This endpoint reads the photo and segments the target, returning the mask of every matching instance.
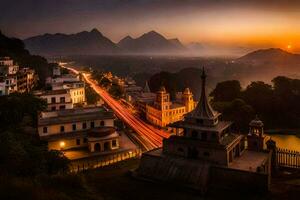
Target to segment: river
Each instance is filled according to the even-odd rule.
[[[276,141],[276,143],[277,147],[291,150],[295,150],[300,152],[300,138],[295,135],[290,135],[272,134],[265,134],[272,138],[272,140]]]

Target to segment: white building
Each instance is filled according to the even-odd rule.
[[[42,113],[38,121],[38,133],[41,139],[48,142],[48,148],[51,149],[64,150],[76,148],[88,148],[90,152],[101,151],[108,151],[120,148],[119,147],[119,136],[114,127],[114,116],[113,112],[107,111],[100,107],[92,107],[90,108],[78,108],[74,109]]]

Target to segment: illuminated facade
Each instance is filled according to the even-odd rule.
[[[114,114],[100,107],[91,107],[87,108],[80,108],[42,113],[38,121],[38,132],[41,139],[48,142],[48,149],[65,150],[76,148],[86,148],[90,150],[90,152],[101,151],[108,151],[120,148],[119,147],[119,136],[114,127]]]
[[[206,75],[203,69],[202,78],[202,87],[201,96],[198,104],[194,110],[185,115],[184,119],[168,125],[177,129],[183,129],[183,135],[172,135],[168,138],[163,139],[163,147],[142,154],[140,165],[133,175],[146,179],[173,183],[199,190],[204,193],[209,187],[220,188],[244,189],[258,191],[268,191],[270,183],[271,158],[272,152],[262,147],[262,130],[262,123],[259,119],[253,120],[250,124],[250,135],[247,137],[251,139],[247,150],[245,143],[245,136],[240,134],[236,134],[231,128],[232,123],[228,121],[222,121],[220,118],[221,113],[214,111],[208,101],[205,89],[206,79]],[[167,95],[164,100],[168,100]],[[165,106],[169,106],[168,102]]]
[[[183,119],[183,117],[186,113],[190,112],[195,108],[196,104],[196,103],[193,98],[193,95],[189,89],[190,88],[186,88],[183,93],[181,99],[179,99],[179,101],[174,102],[174,103],[170,101],[170,94],[165,91],[167,90],[163,87],[161,87],[159,91],[156,94],[156,98],[153,104],[150,104],[146,105],[146,119],[151,123],[155,125],[160,127],[164,127],[171,123],[178,121]]]
[[[20,69],[18,65],[15,65],[13,60],[9,57],[4,57],[0,58],[0,96],[3,95],[8,95],[14,92],[18,92],[22,93],[31,91],[33,88],[35,84],[37,77],[34,70],[29,68],[22,68]]]

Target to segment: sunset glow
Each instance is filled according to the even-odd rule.
[[[295,2],[284,3],[284,1],[265,1],[251,1],[252,3],[242,3],[235,1],[220,5],[218,1],[189,1],[189,3],[175,0],[171,1],[135,1],[105,1],[106,3],[99,4],[94,1],[87,2],[75,1],[70,5],[65,1],[59,1],[57,6],[51,3],[34,3],[34,7],[29,3],[21,3],[22,5],[18,5],[17,16],[27,13],[26,18],[18,17],[9,14],[9,9],[5,9],[0,20],[0,25],[4,27],[4,22],[11,22],[11,26],[4,29],[5,33],[18,37],[25,38],[38,34],[62,32],[63,33],[74,33],[94,28],[98,28],[104,35],[116,42],[128,35],[133,37],[137,37],[148,31],[154,30],[162,34],[168,38],[178,38],[182,43],[187,44],[193,42],[197,42],[212,45],[233,46],[257,48],[276,47],[283,48],[299,52],[299,48],[290,46],[289,41],[300,43],[299,8],[299,3]],[[7,6],[12,8],[16,6],[7,1]],[[30,25],[31,29],[26,28],[34,21],[34,26]],[[29,15],[27,10],[32,10]],[[55,12],[51,12],[54,8]]]

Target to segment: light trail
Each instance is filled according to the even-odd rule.
[[[88,84],[93,88],[95,92],[99,94],[104,101],[108,104],[108,106],[112,108],[117,116],[127,124],[140,136],[143,141],[147,142],[147,144],[142,145],[148,150],[152,149],[150,147],[154,148],[161,147],[163,138],[167,138],[171,135],[170,134],[162,130],[160,130],[148,124],[136,116],[131,113],[128,109],[124,107],[117,101],[113,98],[103,89],[90,77],[90,74],[82,73],[83,77]],[[64,66],[62,67],[66,68],[76,74],[79,74],[79,71],[73,68]]]

